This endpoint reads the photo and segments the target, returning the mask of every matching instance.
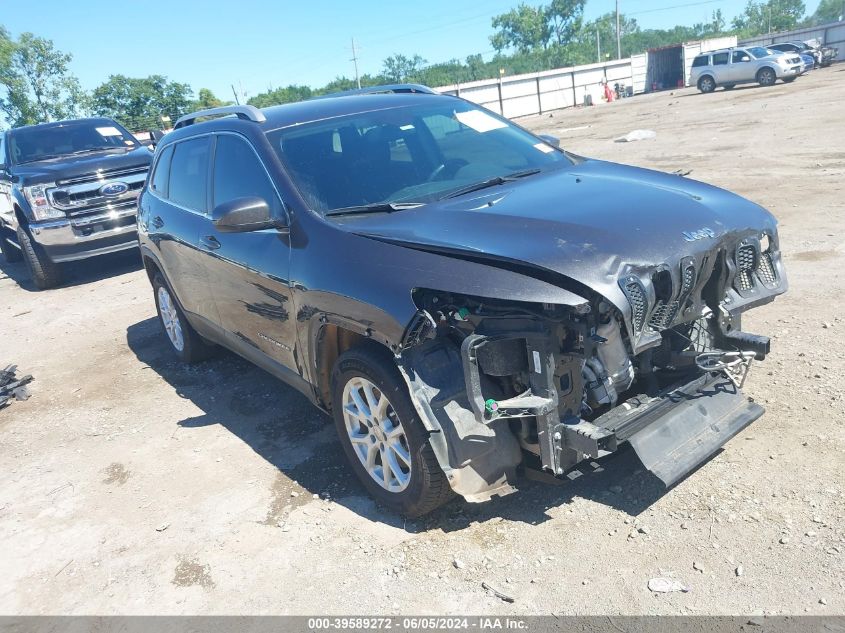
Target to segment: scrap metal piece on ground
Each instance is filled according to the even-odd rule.
[[[4,408],[10,404],[12,400],[26,400],[31,396],[26,386],[34,379],[31,375],[26,375],[18,379],[16,375],[17,366],[13,365],[9,365],[0,371],[0,409]]]

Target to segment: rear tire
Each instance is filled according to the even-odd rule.
[[[37,288],[41,290],[52,288],[60,284],[62,277],[62,272],[58,264],[54,263],[37,243],[33,241],[28,232],[22,227],[18,227],[17,232],[18,243],[21,247],[21,253],[31,278]]]
[[[454,496],[447,479],[438,463],[428,439],[428,434],[409,397],[407,387],[389,354],[373,347],[358,347],[345,352],[336,362],[332,376],[332,405],[334,421],[342,446],[353,471],[373,498],[381,504],[408,517],[418,517],[430,512]]]
[[[770,68],[763,68],[758,72],[757,76],[757,80],[760,86],[769,86],[774,85],[777,80],[776,72]]]
[[[214,353],[214,348],[203,339],[194,329],[187,320],[173,293],[161,274],[155,274],[153,281],[153,288],[158,316],[166,337],[172,350],[183,363],[193,364],[209,358]]]
[[[10,243],[14,238],[11,232],[0,229],[0,252],[2,255],[5,262],[10,263],[15,263],[21,261],[23,256],[20,250]]]
[[[715,80],[711,76],[705,75],[699,79],[698,86],[699,90],[703,93],[711,93],[715,90],[716,86]]]

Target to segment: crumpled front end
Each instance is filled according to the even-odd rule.
[[[741,332],[741,316],[744,311],[771,300],[787,288],[775,231],[762,232],[733,233],[716,242],[711,235],[689,234],[690,255],[652,266],[626,265],[615,287],[626,297],[627,309],[620,309],[620,301],[586,289],[583,303],[566,305],[520,303],[503,298],[471,297],[433,289],[417,289],[413,296],[419,311],[407,330],[397,360],[418,412],[430,433],[431,445],[454,490],[473,502],[512,491],[519,469],[528,468],[561,478],[582,461],[613,453],[623,441],[630,443],[648,469],[670,487],[689,473],[764,412],[741,393],[741,386],[752,364],[764,360],[769,351],[769,338]]]

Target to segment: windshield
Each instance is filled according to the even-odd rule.
[[[387,203],[430,202],[485,181],[570,166],[574,163],[566,154],[502,119],[462,101],[432,98],[431,104],[405,106],[350,115],[268,132],[268,137],[305,199],[319,212]]]
[[[82,120],[43,126],[22,127],[11,131],[9,138],[9,152],[13,165],[73,154],[106,149],[133,149],[139,145],[136,139],[127,131],[114,122],[105,120]]]
[[[746,50],[753,56],[758,59],[775,54],[780,54],[780,51],[774,51],[770,49],[762,47],[753,47]]]

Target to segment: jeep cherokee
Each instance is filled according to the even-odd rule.
[[[741,314],[787,290],[775,219],[766,210],[731,193],[674,175],[579,157],[467,101],[418,86],[390,86],[260,110],[234,105],[184,116],[158,147],[150,176],[139,200],[139,232],[142,255],[168,344],[184,362],[206,357],[214,344],[228,348],[297,388],[332,416],[352,469],[377,501],[411,516],[428,512],[456,493],[473,502],[509,493],[524,469],[546,478],[566,476],[581,460],[599,458],[629,441],[647,468],[670,487],[764,412],[739,391],[751,363],[766,357],[769,339],[741,331]]]

